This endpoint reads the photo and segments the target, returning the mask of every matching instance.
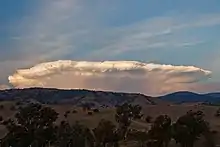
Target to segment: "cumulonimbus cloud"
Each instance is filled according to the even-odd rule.
[[[8,77],[9,81],[13,86],[18,88],[31,87],[42,87],[65,88],[79,88],[105,90],[109,90],[131,92],[140,92],[153,95],[158,94],[179,90],[187,89],[187,85],[196,83],[210,77],[211,72],[197,67],[191,66],[182,66],[166,65],[150,63],[145,63],[134,61],[112,61],[96,62],[80,61],[62,60],[57,61],[44,63],[42,63],[34,66],[28,69],[21,69],[17,70],[14,74]]]

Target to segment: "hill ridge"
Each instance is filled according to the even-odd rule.
[[[143,94],[139,93],[113,92],[115,91],[101,91],[82,89],[62,89],[50,88],[32,87],[34,88],[14,89],[0,90],[0,100],[4,101],[5,100],[16,100],[21,99],[19,100],[33,99],[42,103],[66,103],[76,105],[81,105],[85,103],[94,103],[94,105],[104,105],[113,106],[127,102],[132,103],[139,104],[144,106],[145,104],[152,105],[159,104],[164,102],[180,104],[183,103],[195,103],[216,104],[220,104],[220,92],[216,92],[212,93],[202,94],[189,91],[179,91],[162,96],[156,97],[147,96]]]

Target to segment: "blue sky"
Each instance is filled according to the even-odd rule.
[[[0,75],[0,84],[7,84],[7,76],[12,73],[17,69],[33,65],[42,62],[51,61],[60,59],[81,60],[135,60],[147,62],[154,62],[163,64],[182,65],[191,65],[200,67],[209,70],[213,72],[212,78],[208,82],[220,82],[220,71],[219,67],[220,59],[220,45],[219,41],[220,35],[220,0],[118,0],[93,0],[21,0],[17,1],[13,0],[0,0]]]

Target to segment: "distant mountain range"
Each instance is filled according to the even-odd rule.
[[[220,104],[220,93],[213,93],[203,94],[199,94],[191,92],[185,91],[180,91],[182,92],[177,92],[173,93],[163,96],[159,97],[160,100],[167,101],[174,103],[200,103],[211,104],[215,105]]]
[[[64,104],[70,104],[77,105],[90,104],[96,106],[112,106],[119,105],[126,102],[129,103],[138,104],[143,106],[146,105],[154,105],[158,103],[162,103],[165,102],[177,104],[186,103],[202,103],[207,104],[216,105],[220,104],[220,93],[199,94],[186,91],[172,93],[164,96],[156,97],[152,97],[137,93],[130,93],[108,92],[101,91],[81,90],[65,90],[61,89],[43,88],[29,88],[25,89],[18,89],[0,90],[0,101],[11,100],[20,100],[25,101],[29,100],[33,102],[34,101],[43,103]]]

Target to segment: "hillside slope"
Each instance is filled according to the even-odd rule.
[[[79,90],[66,90],[58,89],[38,88],[30,88],[26,89],[16,89],[4,90],[0,91],[0,100],[28,100],[30,99],[35,100],[42,103],[53,103],[66,104],[81,105],[87,103],[89,103],[93,105],[102,105],[113,106],[121,104],[126,102],[131,103],[135,103],[143,105],[150,104],[150,105],[155,103],[154,102],[152,98],[141,94],[129,93],[125,93],[107,92],[101,91]]]
[[[218,93],[201,94],[193,93],[194,92],[183,91],[179,91],[181,92],[177,92],[169,94],[164,96],[160,96],[159,99],[164,101],[168,101],[174,103],[198,103],[215,104],[220,104],[220,94]]]

